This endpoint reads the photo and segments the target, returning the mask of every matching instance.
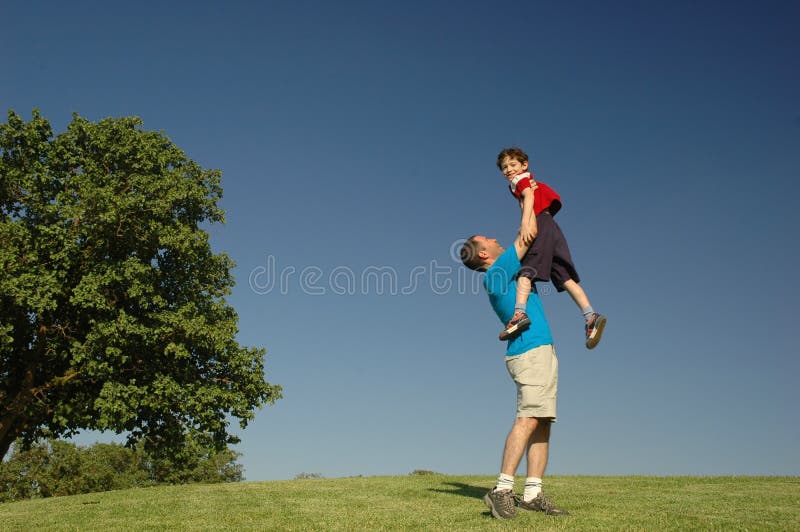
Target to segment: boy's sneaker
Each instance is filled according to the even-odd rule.
[[[606,318],[602,315],[594,312],[586,323],[585,327],[586,335],[586,346],[588,349],[592,349],[600,342],[606,322]]]
[[[526,313],[522,312],[516,312],[503,331],[499,334],[499,340],[503,341],[511,339],[519,335],[530,326],[531,322]]]
[[[482,498],[491,511],[494,518],[501,519],[507,519],[514,518],[516,515],[515,498],[512,489],[504,490],[498,490],[492,489]]]
[[[526,511],[541,511],[548,515],[558,516],[569,515],[569,511],[556,507],[553,502],[546,498],[543,492],[540,492],[537,496],[530,501],[526,502],[521,496],[517,500],[517,504],[520,509]]]

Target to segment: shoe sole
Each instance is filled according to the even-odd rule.
[[[530,327],[531,321],[528,317],[513,326],[507,329],[500,333],[499,339],[502,341],[509,339],[519,334]]]
[[[606,318],[601,315],[596,320],[592,334],[592,335],[586,342],[586,346],[588,349],[592,349],[600,342],[602,335],[606,322]]]
[[[484,495],[483,499],[485,503],[490,510],[493,517],[497,519],[509,519],[514,517],[515,515],[510,516],[512,517],[504,517],[495,509],[494,504],[488,493]]]

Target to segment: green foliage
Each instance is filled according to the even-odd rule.
[[[140,453],[117,444],[97,444],[88,448],[81,448],[71,443],[58,440],[43,440],[35,443],[27,450],[15,445],[7,460],[0,465],[0,502],[28,498],[58,496],[143,486],[152,484]]]
[[[64,133],[54,136],[50,125],[36,110],[28,123],[10,110],[7,124],[0,124],[0,458],[18,437],[28,444],[43,436],[70,436],[82,428],[130,433],[129,444],[143,443],[148,451],[190,466],[184,451],[187,438],[219,451],[238,440],[226,431],[232,417],[244,428],[256,409],[281,397],[280,387],[264,381],[264,349],[241,346],[235,340],[238,316],[225,300],[235,282],[230,273],[233,263],[225,253],[214,254],[201,224],[225,222],[218,202],[222,194],[220,171],[203,169],[189,158],[162,133],[142,130],[140,118],[105,119],[95,124],[75,115]]]
[[[201,438],[195,437],[187,437],[182,447],[176,449],[171,447],[157,448],[146,454],[145,466],[152,480],[159,483],[220,482],[236,482],[243,479],[243,467],[235,461],[239,454],[226,448],[218,450],[213,447],[204,445]]]
[[[22,499],[69,495],[149,486],[166,483],[198,483],[240,482],[243,478],[242,467],[236,461],[239,454],[226,448],[218,452],[191,445],[188,454],[193,454],[187,469],[177,469],[174,463],[165,458],[158,458],[147,453],[142,445],[132,449],[119,444],[95,444],[89,447],[80,447],[65,441],[49,439],[36,441],[26,449],[20,443],[13,446],[7,460],[0,464],[0,502]]]

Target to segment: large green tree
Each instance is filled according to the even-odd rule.
[[[49,123],[36,109],[28,123],[11,110],[6,124],[0,124],[0,459],[17,437],[28,443],[42,436],[69,436],[81,429],[127,431],[130,443],[141,442],[150,449],[180,451],[188,438],[219,450],[238,440],[228,432],[229,419],[236,418],[244,428],[256,408],[280,398],[280,387],[264,381],[264,349],[241,346],[236,340],[238,316],[225,299],[234,284],[231,259],[223,253],[212,253],[205,226],[222,222],[220,171],[200,168],[162,133],[143,130],[141,119],[130,117],[92,122],[75,115],[65,131],[55,136]]]

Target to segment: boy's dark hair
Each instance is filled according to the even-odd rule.
[[[483,261],[478,254],[481,248],[477,241],[474,240],[475,234],[466,240],[460,251],[460,256],[463,264],[469,269],[483,272],[485,269]]]
[[[510,147],[502,150],[498,156],[497,161],[497,166],[502,169],[502,163],[505,158],[508,157],[518,160],[520,163],[524,163],[529,160],[528,156],[524,151],[517,147]]]

